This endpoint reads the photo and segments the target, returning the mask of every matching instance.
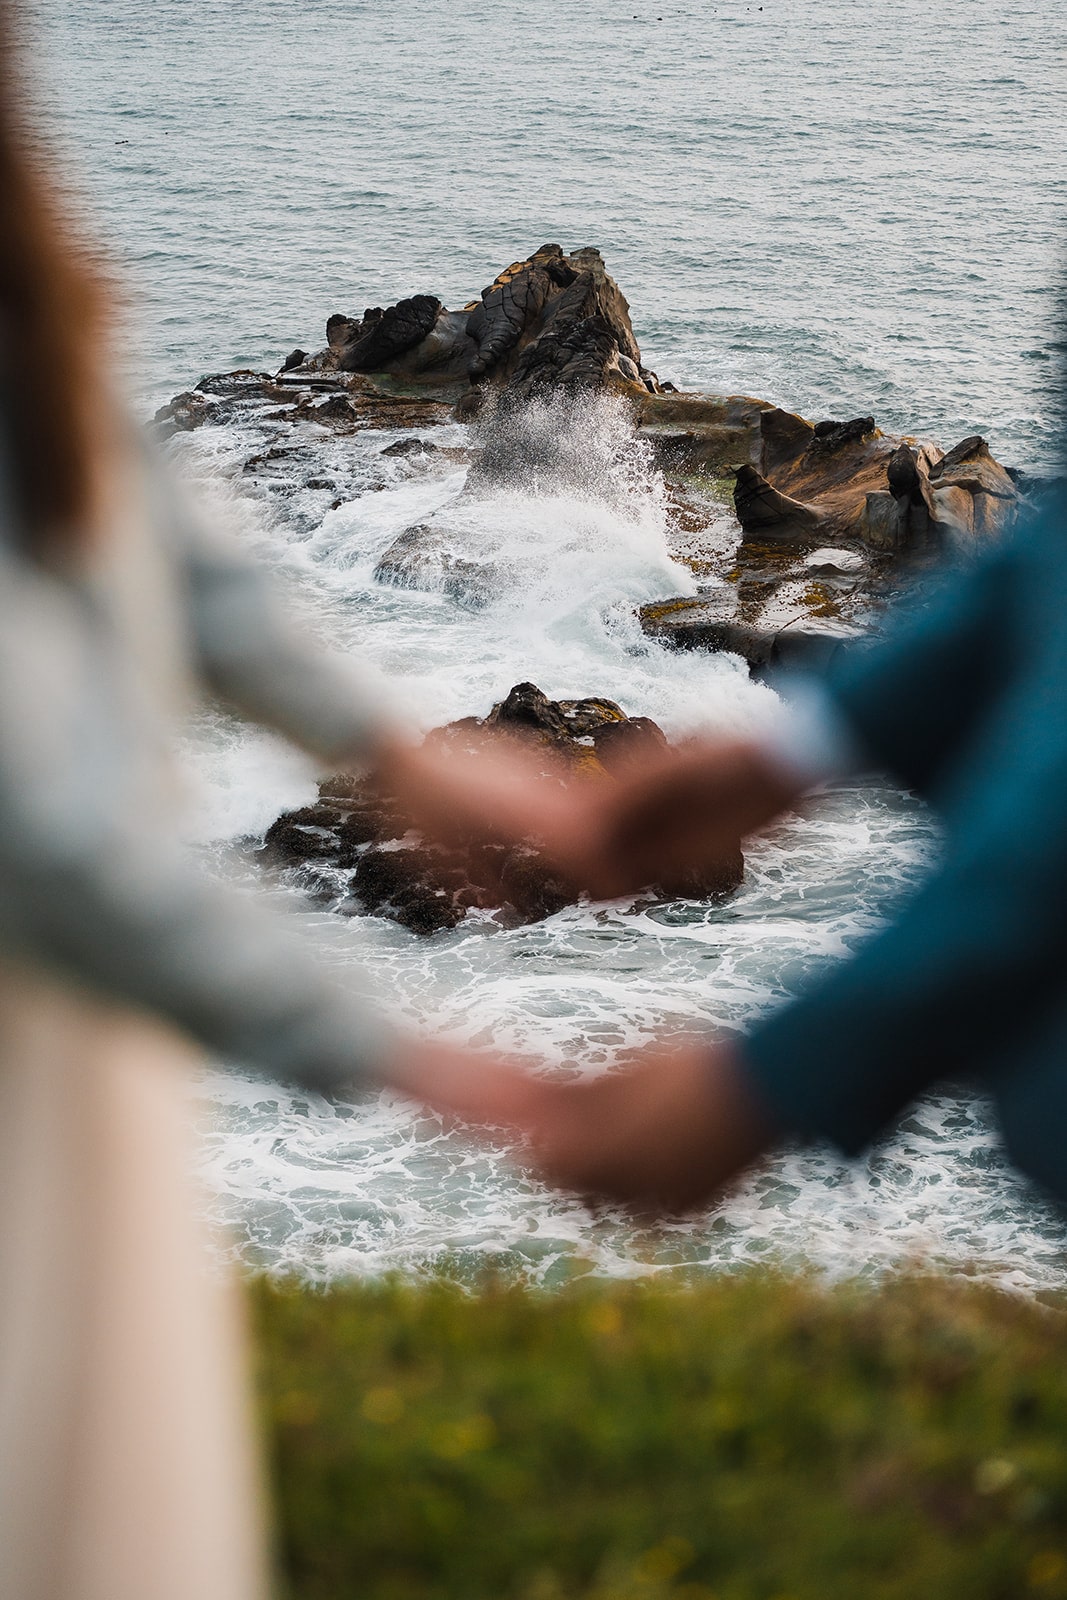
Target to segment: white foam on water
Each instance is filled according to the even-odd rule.
[[[466,714],[483,714],[518,681],[533,680],[553,699],[596,694],[619,700],[628,714],[653,716],[673,736],[701,729],[740,731],[774,715],[775,696],[752,681],[738,658],[674,653],[643,635],[636,609],[647,600],[697,591],[691,573],[667,552],[668,513],[661,479],[635,440],[623,408],[608,400],[587,401],[555,424],[562,438],[581,438],[581,480],[560,486],[558,472],[520,487],[508,480],[467,487],[467,468],[429,466],[423,473],[382,461],[383,435],[375,433],[337,440],[311,423],[299,430],[302,466],[312,460],[320,477],[344,459],[336,479],[354,486],[353,497],[315,517],[314,496],[302,498],[285,457],[273,465],[284,496],[253,483],[240,471],[250,443],[240,427],[205,430],[179,443],[179,455],[197,474],[208,507],[288,580],[293,600],[328,645],[358,652],[387,673],[424,729]],[[200,807],[200,837],[214,839],[263,831],[267,795],[279,810],[311,795],[309,774],[261,734],[245,728],[219,740],[217,726],[201,751],[201,787],[210,791]],[[401,532],[419,524],[432,526],[452,557],[488,571],[489,603],[474,610],[441,592],[394,588],[374,581],[374,565]],[[244,813],[239,791],[242,764],[250,779]],[[544,431],[544,408],[534,407],[532,432]]]
[[[717,1271],[772,1259],[838,1276],[934,1261],[1028,1290],[1061,1282],[1067,1257],[1062,1221],[1009,1171],[987,1105],[970,1094],[930,1096],[867,1161],[845,1166],[828,1150],[784,1151],[710,1214],[649,1230],[545,1189],[502,1142],[485,1147],[385,1094],[345,1107],[233,1076],[213,1079],[205,1170],[242,1260],[323,1279],[346,1273],[449,1271],[466,1280],[487,1266],[549,1284],[584,1271],[619,1276]],[[611,405],[593,403],[567,424],[584,448],[577,470],[480,481],[451,459],[383,460],[381,433],[337,439],[314,427],[285,432],[304,454],[276,462],[276,486],[239,470],[263,431],[250,423],[183,439],[178,452],[213,477],[213,509],[294,585],[306,618],[333,647],[360,650],[401,682],[424,725],[486,709],[516,681],[530,678],[553,696],[604,694],[680,733],[697,726],[744,729],[775,713],[776,698],[731,658],[669,652],[642,637],[634,609],[643,601],[695,587],[669,554],[670,522],[662,484]],[[534,1052],[551,1071],[602,1072],[654,1039],[680,1031],[730,1036],[843,957],[920,878],[936,842],[929,815],[896,791],[847,784],[819,798],[749,850],[745,885],[727,904],[627,902],[574,907],[538,925],[506,931],[485,917],[425,940],[372,916],[346,920],[309,910],[295,890],[273,887],[325,960],[416,1025],[483,1048]],[[275,741],[220,715],[204,720],[189,745],[205,798],[198,837],[216,844],[261,831],[280,809],[312,797],[312,769]],[[427,593],[375,583],[374,565],[400,532],[426,522],[455,558],[480,563],[490,573],[485,604],[474,610],[436,587]],[[340,506],[301,487],[310,475],[349,486]],[[248,861],[222,855],[222,869],[252,877]],[[446,447],[464,442],[463,429],[434,433]]]
[[[597,245],[630,300],[645,360],[680,385],[757,394],[815,417],[875,414],[880,425],[953,441],[983,431],[1002,460],[1047,471],[1059,450],[1056,404],[1064,186],[1060,0],[1008,7],[942,0],[933,51],[928,0],[898,0],[888,49],[884,11],[843,0],[707,7],[681,0],[662,21],[620,15],[611,0],[520,8],[457,0],[189,6],[186,0],[31,0],[24,8],[42,78],[35,108],[91,197],[96,228],[119,257],[139,313],[128,361],[133,383],[157,405],[206,370],[274,367],[294,344],[317,348],[325,316],[426,289],[459,306],[503,263],[547,240]],[[405,683],[423,724],[486,708],[517,679],[532,678],[553,695],[601,692],[679,732],[700,724],[742,729],[773,710],[772,698],[724,658],[672,656],[641,638],[628,607],[685,587],[670,563],[655,483],[621,475],[621,502],[603,455],[598,495],[572,475],[566,492],[497,487],[460,499],[465,469],[445,457],[411,466],[379,456],[389,437],[263,424],[206,429],[176,445],[213,482],[213,503],[248,544],[293,581],[305,622],[335,647],[360,649]],[[923,1253],[1029,1287],[1063,1280],[1063,1224],[1010,1177],[982,1102],[938,1099],[873,1162],[846,1170],[822,1153],[787,1157],[711,1217],[650,1237],[545,1192],[503,1162],[385,1102],[344,1111],[226,1078],[209,1169],[245,1256],[318,1274],[536,1256],[536,1272],[650,1270],[675,1254],[707,1271],[778,1250],[837,1272]],[[328,919],[277,890],[339,973],[366,973],[395,1006],[464,1037],[543,1043],[550,1059],[608,1065],[624,1047],[672,1026],[738,1027],[850,946],[917,877],[932,835],[925,815],[886,790],[835,794],[751,852],[744,890],[725,907],[578,908],[533,929],[464,928],[423,941],[377,919]],[[189,764],[201,791],[189,828],[226,871],[248,872],[224,847],[314,794],[311,767],[259,731],[211,714],[192,733]],[[492,548],[511,575],[477,616],[442,594],[387,589],[372,582],[373,564],[398,532],[442,513],[462,554],[478,561]],[[244,458],[271,445],[301,448],[242,474]],[[464,430],[434,429],[438,444],[460,444]]]

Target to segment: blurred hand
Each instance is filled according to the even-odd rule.
[[[515,1128],[526,1125],[547,1086],[532,1074],[534,1060],[503,1056],[492,1057],[446,1041],[412,1037],[400,1044],[386,1072],[390,1085],[435,1110],[475,1124]]]
[[[443,843],[497,841],[508,844],[536,840],[566,877],[581,885],[586,862],[596,856],[607,783],[577,781],[551,751],[510,740],[484,743],[473,755],[428,742],[415,747],[398,743],[384,748],[375,767],[382,789],[394,795],[415,826]]]
[[[683,882],[693,873],[722,866],[736,852],[742,839],[771,820],[797,798],[797,792],[750,741],[702,740],[650,754],[627,774],[583,779],[568,771],[551,751],[510,741],[483,745],[474,756],[431,743],[387,746],[376,765],[380,783],[395,796],[416,827],[445,843],[497,840],[506,843],[534,840],[570,882],[602,899],[629,893],[648,885]]]
[[[642,1052],[632,1067],[588,1081],[561,1083],[533,1077],[513,1065],[433,1045],[402,1087],[436,1108],[471,1122],[509,1126],[529,1140],[532,1164],[548,1182],[587,1196],[622,1203],[642,1213],[665,1213],[693,1208],[711,1200],[772,1143],[774,1128],[751,1094],[731,1047],[693,1043],[657,1045]]]
[[[532,1107],[522,1126],[533,1143],[535,1165],[550,1182],[589,1196],[622,1203],[642,1213],[668,1213],[691,1209],[709,1202],[772,1143],[773,1127],[754,1099],[730,1048],[693,1042],[656,1045],[643,1052],[634,1066],[590,1081],[544,1086],[552,1091]]]
[[[626,893],[651,883],[671,884],[692,872],[716,868],[730,859],[745,837],[766,824],[798,798],[798,790],[766,759],[759,745],[746,740],[707,739],[663,750],[606,793],[590,858],[596,875],[590,886],[605,896]]]

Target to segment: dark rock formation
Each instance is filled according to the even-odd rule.
[[[821,663],[877,624],[886,604],[915,573],[948,555],[965,554],[1010,528],[1022,495],[1034,492],[994,460],[984,440],[974,435],[945,454],[934,444],[882,434],[871,416],[813,422],[754,397],[681,394],[643,368],[626,301],[595,248],[566,252],[554,242],[511,264],[465,307],[448,311],[434,295],[419,294],[354,317],[330,316],[326,349],[306,359],[295,349],[276,376],[246,371],[208,377],[157,413],[156,428],[164,436],[245,415],[255,420],[264,442],[244,470],[262,472],[273,495],[299,492],[296,486],[343,496],[367,492],[367,475],[348,474],[335,451],[325,478],[311,464],[319,428],[342,437],[366,428],[427,430],[433,423],[474,420],[465,444],[443,446],[438,458],[470,465],[463,496],[494,495],[501,484],[528,494],[570,492],[608,503],[657,465],[665,473],[671,553],[687,563],[706,592],[644,608],[647,631],[670,642],[737,651],[759,670],[794,659]],[[392,541],[375,568],[379,582],[440,590],[469,608],[486,603],[505,557],[472,545],[450,503]],[[406,460],[405,473],[425,471],[434,447],[423,437],[390,442],[380,454]],[[590,446],[589,420],[620,415],[627,442]],[[619,407],[590,410],[590,395],[620,396]],[[273,471],[274,461],[293,452],[298,458]],[[737,529],[722,516],[732,502]]]
[[[385,371],[393,360],[420,344],[432,330],[442,307],[441,302],[433,296],[419,293],[384,310],[367,311],[360,323],[348,322],[339,341],[341,319],[331,318],[327,330],[331,345],[337,351],[339,368],[344,371],[367,373]]]
[[[389,916],[416,932],[429,933],[456,926],[472,908],[493,912],[509,926],[540,920],[575,902],[581,889],[561,879],[532,839],[517,845],[479,840],[451,847],[427,844],[411,831],[394,797],[384,794],[373,775],[363,780],[342,776],[323,780],[318,803],[281,816],[268,831],[259,855],[264,863],[296,870],[308,890],[346,915],[364,911]],[[548,781],[589,781],[609,783],[631,771],[666,742],[662,731],[649,718],[629,718],[614,701],[598,698],[553,702],[531,683],[519,684],[483,718],[466,718],[430,733],[429,739],[474,758],[501,740],[520,741],[524,748],[545,752]],[[693,874],[661,888],[662,893],[702,899],[724,897],[735,891],[744,875],[741,852],[715,872]]]
[[[877,432],[873,415],[844,422],[825,420],[815,425],[810,446],[813,453],[830,453],[847,444],[859,442]]]
[[[732,428],[714,421],[704,426],[704,459],[717,461],[719,472],[731,471],[724,459],[730,448],[747,457],[732,467],[734,505],[742,535],[726,584],[713,595],[666,601],[642,609],[645,630],[675,647],[719,649],[742,655],[757,672],[791,666],[820,670],[876,628],[886,604],[924,566],[950,555],[967,555],[1011,528],[1021,499],[1016,485],[979,436],[966,439],[945,455],[933,445],[883,436],[870,417],[815,425],[776,409],[738,400]],[[673,437],[671,447],[685,466],[700,458],[698,433]]]
[[[334,314],[327,321],[327,348],[305,362],[307,372],[338,371],[379,375],[409,384],[443,388],[490,383],[499,388],[514,384],[520,392],[559,386],[612,387],[639,394],[659,388],[653,375],[643,369],[625,298],[607,272],[598,250],[586,248],[567,256],[558,244],[545,244],[526,259],[509,265],[473,302],[452,312],[433,296],[420,293],[387,308],[368,308],[360,319]]]
[[[803,427],[794,428],[787,444],[780,422],[768,439],[770,415],[761,417],[763,438],[760,463],[741,466],[736,478],[735,505],[745,538],[801,543],[805,540],[853,540],[877,550],[936,555],[953,546],[998,535],[1012,526],[1019,495],[1009,475],[993,458],[981,437],[968,438],[945,456],[934,446],[884,436],[869,416],[844,423],[819,423],[806,439]]]
[[[676,649],[700,649],[741,655],[758,677],[793,670],[818,673],[827,671],[845,653],[860,647],[868,635],[867,630],[835,619],[804,614],[775,625],[771,623],[755,624],[722,614],[722,607],[701,597],[690,601],[655,603],[643,608],[642,619],[646,633]]]
[[[180,394],[156,412],[153,421],[153,428],[158,437],[165,439],[180,431],[191,431],[209,422],[222,424],[249,405],[264,401],[278,401],[287,398],[287,392],[275,377],[269,374],[241,369],[230,373],[213,375],[202,378],[193,390]]]
[[[751,465],[745,464],[738,468],[735,481],[734,499],[737,516],[746,537],[795,542],[809,536],[819,527],[821,519],[817,508],[795,499],[772,486],[766,478]]]
[[[154,414],[153,423],[159,437],[165,439],[178,432],[193,431],[203,423],[212,409],[211,403],[206,395],[191,390],[178,395]]]
[[[383,449],[380,453],[383,457],[401,457],[423,455],[437,452],[438,446],[432,442],[419,438],[408,438],[398,440]]]
[[[540,246],[531,257],[508,267],[483,291],[480,299],[469,308],[467,332],[476,349],[467,369],[472,381],[480,381],[494,370],[499,370],[514,351],[524,343],[532,330],[541,323],[546,304],[560,290],[570,288],[577,275],[558,244]]]
[[[992,457],[985,440],[972,435],[944,455],[902,441],[887,463],[887,490],[867,494],[865,540],[872,546],[892,551],[939,551],[947,547],[963,553],[990,539],[1000,536],[1014,519],[1020,495],[1012,475]]]
[[[748,397],[713,397],[650,394],[640,407],[640,422],[666,472],[686,484],[730,484],[741,537],[731,553],[703,563],[691,546],[678,551],[701,579],[720,579],[712,593],[661,601],[641,610],[646,632],[674,646],[724,650],[742,655],[757,672],[795,665],[819,669],[875,630],[888,602],[931,563],[970,552],[1012,527],[1020,501],[1018,486],[977,436],[966,440],[945,455],[933,444],[884,436],[871,417],[815,423]]]
[[[595,389],[609,386],[609,373],[620,370],[620,353],[615,335],[609,324],[599,315],[558,321],[535,342],[528,345],[520,357],[506,391],[509,396],[525,397],[532,394],[558,388],[576,387]]]

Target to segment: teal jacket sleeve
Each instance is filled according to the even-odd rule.
[[[1026,534],[990,552],[984,559],[943,579],[935,596],[923,605],[907,602],[887,640],[858,654],[830,680],[829,689],[835,710],[842,716],[871,764],[891,773],[922,796],[938,803],[939,787],[998,698],[1012,682],[1023,651],[1026,622],[1019,610],[1029,561]]]
[[[813,990],[756,1026],[743,1048],[748,1074],[782,1127],[829,1138],[847,1152],[858,1151],[927,1084],[949,1075],[1002,1075],[1029,1034],[1041,1032],[1060,998],[1067,943],[1067,556],[1062,508],[979,567],[882,651],[873,652],[836,692],[867,746],[903,777],[934,797],[945,819],[946,838],[941,866],[897,919]]]

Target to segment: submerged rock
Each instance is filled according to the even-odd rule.
[[[372,774],[363,780],[340,775],[323,781],[317,803],[280,816],[267,832],[259,857],[264,863],[297,870],[306,888],[344,914],[367,912],[388,916],[415,932],[430,933],[459,924],[472,908],[490,912],[510,926],[542,920],[576,901],[581,887],[562,880],[532,838],[517,845],[479,841],[453,847],[428,844],[410,830],[395,798],[384,793]],[[650,718],[629,718],[615,702],[598,697],[552,702],[533,683],[519,683],[483,718],[466,718],[433,731],[427,738],[475,758],[501,740],[520,740],[525,748],[542,749],[552,764],[548,781],[592,781],[611,783],[667,743],[664,734]],[[704,899],[726,897],[740,885],[745,866],[740,852],[714,872],[695,873],[660,887],[663,894]]]
[[[378,559],[373,572],[376,581],[399,588],[440,591],[466,607],[477,609],[491,602],[494,591],[494,569],[491,563],[471,561],[449,549],[446,534],[428,522],[410,527],[397,536]]]

